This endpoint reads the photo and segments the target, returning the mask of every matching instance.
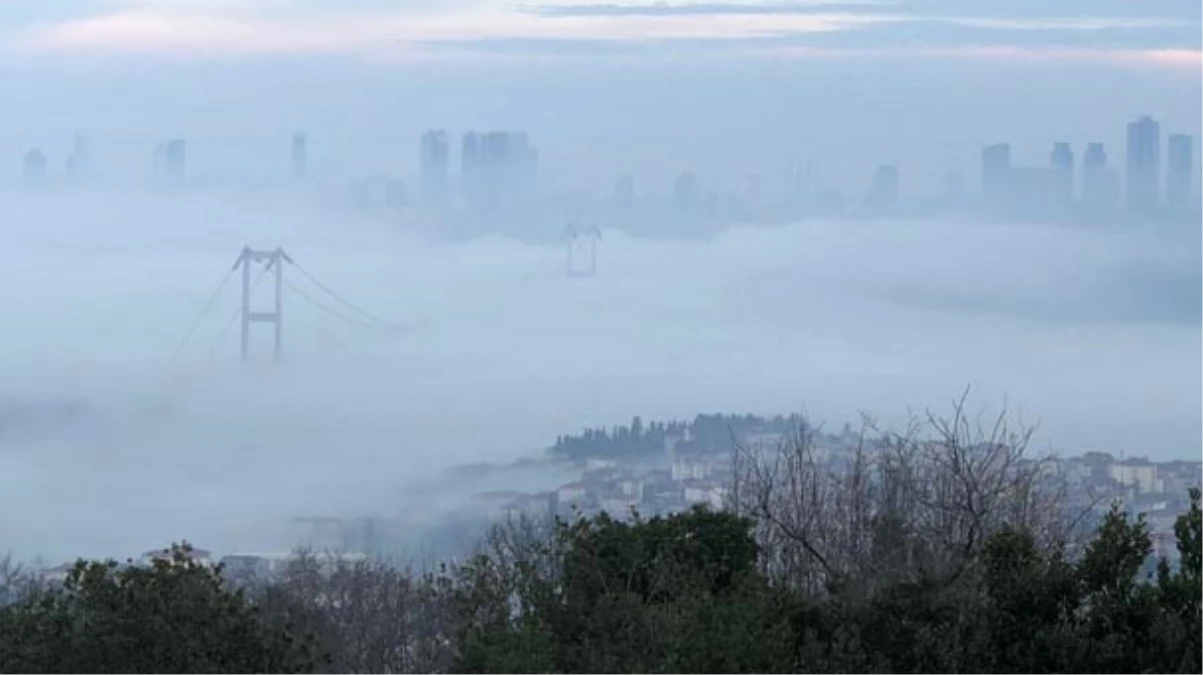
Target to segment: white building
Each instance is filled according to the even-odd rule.
[[[1112,479],[1125,488],[1132,488],[1139,492],[1164,492],[1164,483],[1159,476],[1156,465],[1146,460],[1140,459],[1135,459],[1113,463],[1109,468]]]

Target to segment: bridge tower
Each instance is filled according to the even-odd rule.
[[[597,243],[600,238],[600,230],[595,226],[579,229],[570,224],[565,230],[564,235],[566,242],[566,272],[569,277],[591,277],[596,276],[597,268]]]
[[[241,312],[241,334],[240,351],[242,363],[249,361],[249,344],[251,323],[271,323],[274,329],[274,345],[273,354],[277,363],[282,360],[283,266],[285,262],[292,264],[292,260],[281,247],[271,250],[256,250],[245,245],[234,265],[235,270],[241,269],[242,275]],[[260,268],[263,273],[272,272],[274,277],[274,311],[254,311],[251,306],[253,288],[252,279],[252,268]]]

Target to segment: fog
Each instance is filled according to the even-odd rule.
[[[1199,147],[1203,15],[1196,0],[1133,3],[1127,0],[790,0],[779,2],[388,1],[74,0],[0,3],[0,342],[0,550],[57,561],[81,555],[128,556],[182,537],[219,552],[287,546],[280,524],[292,516],[382,515],[432,523],[486,487],[542,490],[568,478],[525,472],[486,485],[443,470],[462,464],[529,457],[580,428],[717,413],[800,413],[837,428],[869,412],[886,425],[903,425],[910,410],[945,409],[968,385],[975,408],[1008,408],[1039,425],[1038,448],[1198,459],[1202,441]],[[254,326],[251,365],[239,364],[235,258],[243,247],[284,247],[299,266],[285,269],[284,365],[273,366],[269,326]],[[1159,120],[1158,148],[1181,133],[1172,196],[1168,149],[1145,170],[1167,186],[1140,209],[1123,203],[1127,123],[1146,113]],[[505,210],[466,176],[459,149],[469,130],[524,132],[535,150],[505,151]],[[570,278],[558,232],[570,223],[601,227],[596,277]],[[328,300],[303,270],[391,326],[383,328],[318,309],[300,293]],[[981,150],[1011,142],[1002,182],[987,190]],[[364,179],[398,189],[376,215],[365,216]],[[423,132],[447,130],[446,160],[419,159]],[[1085,144],[1105,142],[1108,160],[1087,191]],[[290,183],[290,135],[307,133],[305,157]],[[154,148],[171,138],[187,148],[168,169]],[[1071,144],[1069,171],[1049,157],[1056,142]],[[262,284],[255,299],[268,304],[272,284]],[[201,311],[225,278],[212,312]]]
[[[901,424],[909,407],[944,406],[970,384],[975,406],[1010,404],[1029,421],[1041,421],[1038,445],[1071,452],[1102,450],[1163,458],[1196,456],[1200,445],[1200,245],[1193,235],[964,221],[811,221],[771,228],[734,228],[705,241],[664,241],[603,232],[596,278],[567,278],[562,247],[485,237],[465,243],[433,243],[385,224],[282,192],[251,197],[201,193],[165,197],[144,194],[4,195],[3,314],[1,397],[30,405],[68,398],[84,401],[71,422],[30,423],[0,439],[0,528],[9,547],[54,558],[91,554],[126,555],[182,536],[218,549],[254,545],[257,528],[293,515],[438,511],[413,485],[456,463],[504,460],[537,454],[560,434],[591,426],[719,411],[770,414],[803,410],[833,426],[871,412],[888,424]],[[216,343],[238,300],[233,282],[178,359],[172,353],[243,245],[284,246],[296,262],[351,301],[404,327],[396,332],[342,322],[286,291],[284,367],[270,367],[270,334],[254,332],[253,369],[238,367],[237,329]],[[285,278],[317,295],[293,267]]]

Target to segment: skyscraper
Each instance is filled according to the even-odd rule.
[[[175,185],[179,185],[184,179],[186,172],[186,142],[182,139],[170,139],[165,146],[165,172],[170,182]]]
[[[538,155],[525,133],[519,132],[491,131],[482,133],[470,132],[463,136],[461,170],[465,202],[471,207],[485,207],[492,208],[518,206],[534,198],[536,185]]]
[[[793,211],[799,211],[812,204],[821,187],[821,173],[818,165],[811,159],[803,160],[795,156],[790,162],[786,171],[784,200],[786,207]]]
[[[1166,205],[1179,209],[1189,204],[1192,198],[1193,148],[1194,138],[1189,134],[1173,134],[1168,137],[1167,152]]]
[[[24,155],[23,162],[23,178],[27,186],[32,187],[39,187],[45,180],[47,160],[43,152],[37,148],[33,148]]]
[[[1050,154],[1050,164],[1055,173],[1056,190],[1060,199],[1065,202],[1072,202],[1074,197],[1074,153],[1069,142],[1056,142]]]
[[[1089,142],[1083,157],[1082,201],[1087,206],[1095,210],[1101,210],[1113,207],[1118,203],[1120,190],[1118,177],[1115,171],[1108,167],[1108,159],[1104,144],[1100,142]]]
[[[1104,144],[1101,142],[1089,142],[1083,157],[1083,162],[1084,174],[1100,169],[1106,168],[1107,164],[1107,157]]]
[[[82,133],[77,133],[74,140],[72,151],[67,160],[67,174],[70,179],[77,182],[86,179],[90,169],[90,145],[87,136]]]
[[[622,175],[616,182],[613,193],[612,200],[614,205],[619,208],[624,210],[632,208],[634,201],[634,184],[633,177],[629,175]]]
[[[303,132],[297,131],[292,136],[290,162],[292,178],[296,180],[303,178],[307,173],[307,135]]]
[[[686,171],[678,175],[674,182],[673,192],[674,198],[679,208],[686,209],[690,209],[696,206],[699,200],[701,189],[699,184],[699,180],[696,174],[690,171]]]
[[[868,201],[869,205],[885,209],[892,208],[896,203],[898,194],[899,176],[896,166],[892,165],[881,165],[876,170]]]
[[[1009,143],[1003,142],[984,147],[981,153],[981,176],[983,191],[987,199],[991,201],[1000,201],[1009,197],[1011,178],[1011,155]]]
[[[1139,211],[1147,211],[1156,207],[1159,201],[1160,139],[1160,124],[1149,116],[1143,116],[1127,126],[1126,199],[1129,209]]]
[[[472,130],[463,135],[461,143],[461,159],[460,178],[462,198],[466,206],[473,207],[480,201],[481,185],[481,136]]]
[[[439,130],[432,130],[423,134],[421,141],[420,158],[420,186],[422,199],[429,204],[440,204],[444,202],[449,169],[449,142],[446,132]]]

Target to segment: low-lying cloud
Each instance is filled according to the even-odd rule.
[[[1068,452],[1100,450],[1165,457],[1195,455],[1200,445],[1199,241],[1196,235],[963,222],[807,222],[787,227],[731,230],[708,241],[672,242],[605,232],[598,278],[566,279],[561,249],[492,238],[441,245],[284,194],[253,199],[207,194],[160,197],[96,193],[63,198],[11,193],[0,199],[7,245],[0,257],[6,330],[0,340],[0,398],[30,405],[67,399],[83,401],[69,422],[29,424],[0,438],[0,546],[56,558],[80,554],[126,555],[182,536],[218,549],[255,545],[251,525],[298,515],[435,511],[409,487],[456,463],[503,460],[537,453],[558,435],[588,426],[718,411],[772,413],[806,410],[833,425],[855,420],[862,410],[898,424],[908,407],[943,406],[970,383],[977,403],[997,405],[1006,397],[1043,422],[1039,442]],[[337,321],[290,294],[286,308],[286,368],[238,369],[236,329],[218,341],[238,302],[233,283],[178,359],[172,353],[212,289],[245,243],[264,248],[282,244],[297,261],[358,305],[406,327],[400,334]],[[270,336],[256,333],[255,358],[269,361]],[[318,294],[290,270],[293,283]]]

